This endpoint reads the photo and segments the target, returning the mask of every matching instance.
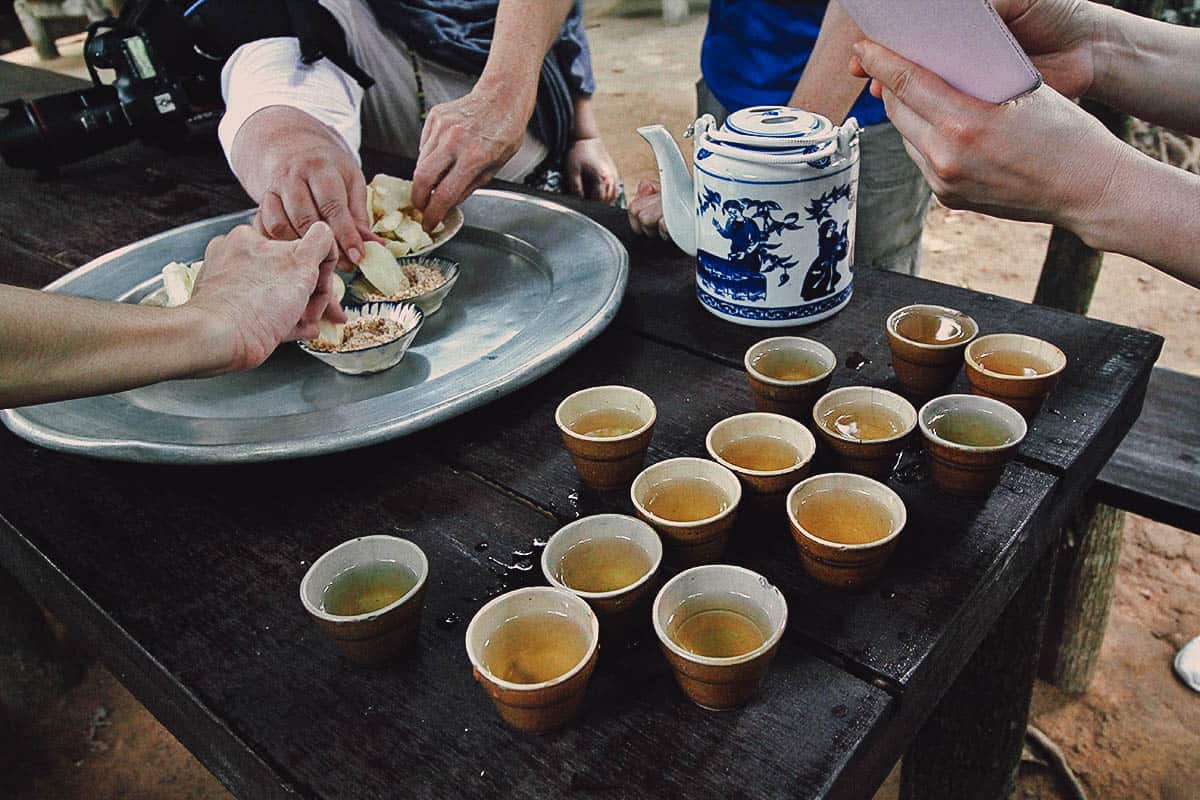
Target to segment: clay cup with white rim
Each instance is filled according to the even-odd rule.
[[[827,389],[837,362],[833,351],[819,342],[804,337],[780,336],[762,340],[751,346],[745,353],[743,362],[749,384],[754,396],[755,406],[758,411],[781,414],[807,423],[812,405]],[[765,356],[775,351],[791,351],[802,354],[820,367],[819,371],[809,377],[793,379],[781,378],[766,374],[756,363]]]
[[[695,704],[710,710],[724,710],[744,706],[760,690],[786,626],[788,610],[783,594],[763,576],[742,567],[722,563],[691,568],[680,573],[665,584],[656,597],[652,609],[653,627],[680,688]],[[702,655],[686,648],[676,638],[681,625],[697,614],[717,610],[733,610],[751,619],[761,635],[761,644],[746,652],[732,656],[718,657]]]
[[[963,353],[969,342],[978,335],[979,329],[974,319],[958,310],[936,305],[917,304],[899,308],[890,314],[885,326],[896,377],[904,392],[915,398],[925,399],[945,391],[953,382],[962,365]]]
[[[813,407],[812,415],[818,434],[835,455],[834,460],[839,469],[883,480],[887,479],[896,464],[905,444],[917,425],[917,414],[911,403],[896,393],[883,389],[865,386],[852,386],[834,390],[821,397]],[[858,438],[829,427],[824,420],[827,412],[845,408],[878,414],[894,423],[895,430],[880,436]]]
[[[504,722],[514,729],[528,733],[541,733],[562,727],[576,717],[595,666],[599,643],[599,621],[585,600],[566,590],[556,587],[531,587],[516,590],[500,596],[485,604],[472,619],[466,632],[466,647],[475,679],[486,691]],[[565,672],[550,680],[537,683],[518,683],[502,679],[488,670],[484,658],[485,645],[502,624],[523,615],[557,613],[575,624],[586,638],[587,646],[580,660]]]
[[[897,545],[897,540],[907,521],[907,511],[902,499],[886,485],[866,476],[849,473],[828,473],[809,478],[796,485],[788,495],[786,507],[793,536],[797,544],[802,565],[811,577],[822,583],[836,588],[857,588],[878,578]],[[798,515],[801,501],[815,493],[828,491],[868,495],[886,509],[889,524],[886,534],[869,542],[850,544],[822,537],[802,525]]]
[[[966,349],[964,355],[966,370],[973,394],[994,398],[1011,406],[1029,420],[1037,414],[1048,394],[1052,391],[1067,363],[1066,355],[1058,347],[1044,340],[1020,334],[992,334],[975,339]],[[1038,367],[1033,374],[1017,374],[988,368],[983,362],[998,353],[1024,355],[1033,358]]]
[[[579,519],[563,527],[550,537],[542,553],[541,566],[544,575],[550,584],[574,593],[585,600],[602,619],[615,618],[633,608],[653,590],[663,554],[662,542],[654,529],[641,520],[622,514],[598,514]],[[563,560],[572,549],[598,540],[623,540],[627,546],[638,548],[645,557],[646,570],[631,583],[604,591],[590,591],[574,587],[567,582],[563,573]]]
[[[1027,432],[1027,424],[1023,416],[1011,406],[991,398],[977,395],[955,394],[935,398],[924,405],[919,412],[919,423],[929,460],[930,477],[938,488],[949,494],[968,497],[986,494],[999,482],[1006,463],[1012,458]],[[982,428],[991,439],[979,439],[980,433],[967,427]]]
[[[626,386],[598,386],[575,392],[563,400],[556,409],[555,419],[565,446],[570,454],[582,482],[597,490],[611,490],[624,486],[636,476],[643,464],[656,419],[656,407],[650,397],[641,391]],[[616,436],[589,435],[572,429],[585,415],[606,410],[628,412],[637,417],[639,427]]]
[[[419,547],[411,541],[387,535],[373,535],[352,539],[329,550],[310,566],[300,584],[300,597],[302,604],[321,630],[332,639],[346,657],[359,664],[374,666],[386,663],[412,644],[417,635],[428,574],[428,561]],[[351,616],[336,615],[323,610],[324,592],[337,576],[350,569],[381,562],[393,562],[407,568],[416,576],[416,583],[406,594],[378,610]]]
[[[653,527],[663,537],[668,562],[677,567],[688,567],[717,561],[723,553],[735,521],[742,494],[741,483],[735,474],[726,467],[704,458],[679,457],[658,462],[643,470],[633,481],[630,491],[631,500],[638,516]],[[682,521],[665,518],[650,511],[648,505],[658,488],[668,480],[702,478],[719,494],[724,506],[719,512],[701,519]]]
[[[808,476],[816,448],[815,439],[806,426],[791,417],[768,412],[751,412],[730,417],[715,424],[706,435],[706,447],[710,457],[736,474],[747,490],[762,495],[786,493],[796,483]],[[722,452],[733,443],[751,438],[768,437],[781,441],[795,450],[797,459],[792,464],[769,470],[751,469],[722,456]]]

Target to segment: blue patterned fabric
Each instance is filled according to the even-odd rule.
[[[808,61],[817,37],[827,4],[824,0],[711,0],[708,25],[702,47],[701,66],[703,77],[713,95],[730,111],[754,105],[786,105]],[[886,113],[881,102],[864,90],[850,112],[863,126],[886,122]]]

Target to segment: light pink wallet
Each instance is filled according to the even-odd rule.
[[[1041,84],[1040,74],[987,0],[840,0],[843,7],[868,37],[939,76],[960,91],[989,102],[1000,103],[1031,91]]]

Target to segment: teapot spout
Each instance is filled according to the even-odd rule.
[[[687,254],[695,255],[697,251],[695,202],[692,177],[680,151],[669,131],[662,124],[639,127],[637,131],[652,147],[657,163],[660,178],[664,219],[667,229],[676,245]]]

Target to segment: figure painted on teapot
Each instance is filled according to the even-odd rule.
[[[839,128],[818,115],[778,106],[749,108],[733,113],[718,131],[711,116],[700,117],[688,132],[694,137],[694,176],[690,174],[669,132],[661,126],[647,126],[637,130],[654,148],[662,180],[665,224],[677,246],[697,258],[696,287],[698,300],[714,315],[741,324],[764,326],[801,325],[828,317],[846,305],[852,293],[852,261],[858,166],[858,125],[852,118]]]

